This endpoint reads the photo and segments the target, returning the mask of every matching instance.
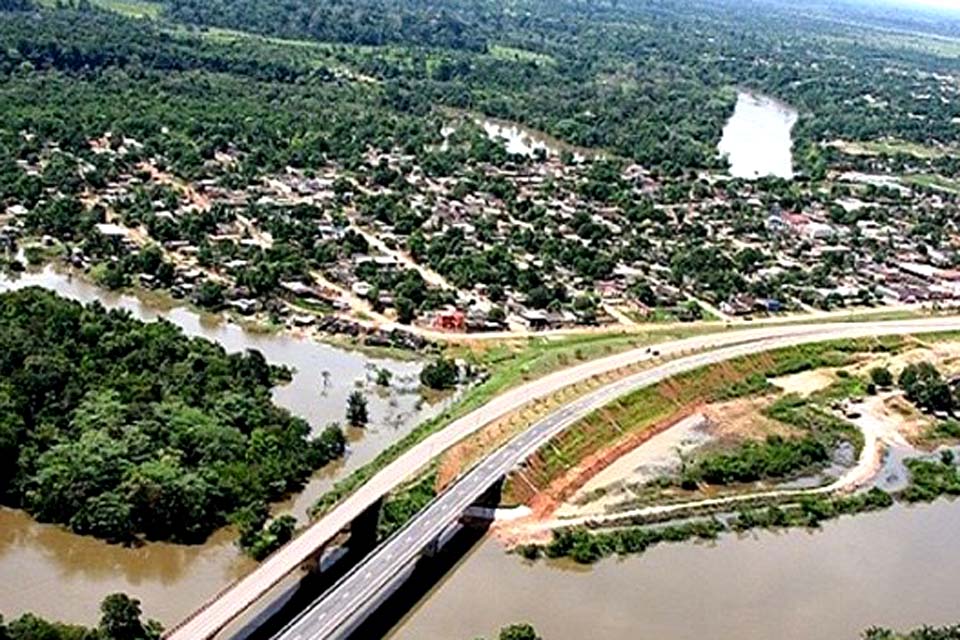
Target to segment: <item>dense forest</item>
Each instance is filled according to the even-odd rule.
[[[955,107],[932,100],[917,102],[913,97],[937,84],[913,71],[935,72],[950,65],[948,59],[898,48],[896,40],[863,38],[863,25],[906,30],[930,28],[930,23],[910,14],[895,21],[887,13],[855,4],[833,5],[829,9],[801,11],[789,3],[752,0],[738,3],[686,2],[588,2],[528,0],[519,6],[494,0],[425,2],[390,0],[367,0],[361,3],[315,2],[260,3],[253,0],[166,0],[167,14],[186,23],[353,45],[405,44],[414,48],[413,55],[389,56],[363,64],[368,72],[403,87],[414,88],[426,105],[432,100],[524,122],[581,146],[606,147],[644,163],[688,167],[714,163],[713,144],[731,107],[730,84],[756,87],[793,103],[804,111],[800,127],[801,144],[824,140],[831,136],[858,139],[889,135],[911,140],[955,140]],[[857,71],[865,65],[888,69],[880,86],[870,75]],[[877,103],[864,102],[864,95],[873,95]]]
[[[146,143],[146,151],[162,151],[182,175],[191,176],[217,150],[249,151],[242,174],[264,173],[287,166],[310,166],[325,158],[355,158],[369,145],[421,151],[438,142],[437,106],[467,109],[527,124],[579,146],[606,148],[622,156],[671,171],[719,165],[715,145],[733,106],[735,85],[751,86],[791,102],[801,110],[797,146],[800,160],[819,155],[813,143],[836,138],[861,139],[889,136],[918,141],[955,142],[959,132],[951,120],[960,114],[953,101],[913,99],[918,95],[940,95],[936,73],[952,64],[944,55],[909,48],[890,36],[863,38],[862,29],[838,19],[802,15],[782,3],[630,2],[523,1],[517,6],[495,0],[425,2],[398,0],[261,2],[257,0],[164,0],[157,20],[132,20],[83,1],[45,10],[22,0],[5,0],[0,6],[0,84],[3,154],[19,157],[49,140],[76,151],[108,129]],[[347,82],[343,69],[376,82]],[[882,83],[860,68],[885,69]],[[18,131],[39,135],[28,142],[11,135]]]
[[[285,37],[309,37],[316,40],[366,45],[405,44],[483,51],[487,48],[487,32],[478,29],[478,22],[483,19],[483,3],[477,3],[476,8],[444,2],[434,2],[391,0],[362,0],[321,2],[298,0],[282,3],[266,3],[258,0],[166,0],[169,16],[179,21],[198,24],[216,24],[239,30],[251,29]],[[462,15],[464,9],[472,14],[468,17]],[[494,25],[487,23],[488,29]]]
[[[344,438],[335,426],[313,440],[308,423],[273,405],[269,390],[287,372],[269,366],[259,352],[229,354],[213,342],[187,338],[170,322],[141,323],[123,311],[107,311],[95,304],[86,307],[35,288],[0,295],[0,486],[5,504],[26,509],[41,521],[65,523],[74,531],[120,542],[147,539],[197,543],[233,517],[244,517],[244,523],[265,511],[264,504],[294,490],[315,469],[344,453]]]

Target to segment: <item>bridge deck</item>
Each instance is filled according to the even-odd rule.
[[[209,640],[259,600],[265,593],[298,568],[370,506],[401,485],[414,473],[447,449],[491,422],[532,401],[545,397],[572,384],[653,358],[649,349],[640,348],[586,363],[549,375],[506,392],[482,407],[454,421],[447,427],[412,448],[382,470],[330,512],[266,560],[254,571],[216,595],[193,615],[164,635],[169,640]],[[813,342],[835,338],[937,331],[960,330],[960,319],[939,319],[854,324],[843,323],[768,326],[696,337],[656,345],[662,355],[674,355],[686,352],[784,337],[788,343]],[[676,373],[675,363],[667,363],[656,370]]]
[[[631,391],[651,385],[684,372],[753,353],[798,344],[819,342],[828,339],[903,332],[892,324],[866,332],[863,327],[849,324],[829,336],[817,331],[798,336],[774,337],[677,359],[623,379],[584,396],[541,420],[485,459],[433,501],[404,527],[381,545],[330,589],[277,636],[274,640],[323,640],[342,637],[350,622],[358,622],[381,602],[380,594],[391,590],[393,579],[412,563],[431,542],[441,536],[488,488],[553,437],[583,417]],[[920,325],[917,330],[935,331],[947,327],[960,328],[960,320],[945,323]]]

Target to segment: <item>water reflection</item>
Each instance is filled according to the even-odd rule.
[[[798,118],[797,112],[790,107],[774,99],[765,96],[739,91],[734,113],[726,125],[718,148],[721,154],[726,154],[730,163],[731,176],[752,179],[771,175],[789,179],[793,176],[791,131]]]

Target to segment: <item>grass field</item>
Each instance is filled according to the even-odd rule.
[[[906,51],[914,51],[946,58],[960,58],[960,39],[936,34],[877,28],[870,25],[858,25],[856,35],[844,36],[825,36],[824,40],[850,43],[884,49],[898,49]]]
[[[159,17],[163,6],[158,2],[151,2],[147,0],[90,0],[92,5],[130,17],[155,19]],[[40,4],[48,7],[52,7],[56,6],[56,0],[39,0]]]
[[[769,388],[768,378],[817,368],[844,366],[858,353],[899,348],[903,341],[898,337],[874,340],[849,340],[791,347],[739,358],[685,373],[652,386],[635,391],[592,413],[557,436],[539,450],[522,471],[524,482],[508,482],[504,500],[507,504],[523,503],[532,486],[542,490],[586,458],[639,431],[653,427],[691,405],[725,400],[761,392]]]
[[[906,175],[902,176],[903,181],[907,183],[941,190],[951,193],[960,193],[960,183],[956,180],[937,175],[925,174],[916,174],[912,175]]]
[[[950,155],[956,151],[949,148],[922,144],[906,141],[886,139],[888,140],[860,141],[838,141],[832,144],[845,153],[856,156],[872,156],[905,154],[920,159],[934,159]]]

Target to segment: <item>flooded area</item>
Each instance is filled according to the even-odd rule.
[[[548,154],[554,154],[558,151],[551,147],[542,139],[526,131],[516,124],[499,122],[487,119],[479,122],[490,139],[498,139],[505,142],[505,147],[508,153],[519,155],[533,156],[538,151]]]
[[[598,155],[596,151],[575,146],[547,134],[516,123],[487,117],[475,118],[475,122],[482,127],[488,138],[504,141],[507,153],[532,157],[539,152],[548,157],[553,156],[558,156],[565,151],[569,152],[575,160],[580,161]]]
[[[709,420],[701,413],[697,413],[680,421],[619,458],[587,481],[573,496],[557,509],[555,517],[564,518],[606,513],[608,509],[616,510],[617,506],[634,498],[634,490],[658,478],[678,472],[682,468],[684,457],[710,441]]]
[[[24,512],[0,508],[0,609],[8,620],[29,611],[52,620],[91,624],[99,618],[99,602],[109,593],[124,592],[142,600],[147,616],[170,624],[180,619],[196,605],[254,567],[254,562],[238,553],[230,531],[219,531],[203,546],[188,546],[163,543],[151,543],[139,548],[127,548],[108,544],[90,537],[76,535],[61,527],[37,523]]]
[[[441,129],[441,134],[445,140],[457,130],[462,122],[469,120],[479,127],[489,139],[503,143],[506,151],[511,154],[532,157],[541,154],[547,157],[558,157],[564,152],[569,152],[575,160],[579,161],[601,155],[597,150],[580,147],[518,123],[491,117],[465,110],[448,109],[452,122]]]
[[[791,131],[799,116],[794,109],[770,97],[741,91],[738,96],[734,113],[726,125],[718,148],[721,154],[727,155],[730,165],[730,174],[735,177],[750,179],[773,176],[789,179],[793,177]]]
[[[317,472],[302,492],[274,510],[290,512],[303,521],[311,504],[337,480],[367,462],[422,421],[440,412],[446,403],[427,405],[415,390],[421,362],[369,357],[362,353],[281,334],[252,333],[217,316],[202,315],[183,306],[164,309],[131,295],[108,293],[86,281],[50,267],[12,279],[0,275],[0,291],[36,285],[84,303],[99,300],[106,308],[124,308],[145,322],[164,317],[188,334],[218,342],[229,351],[259,349],[272,364],[283,364],[294,369],[293,380],[273,392],[277,404],[308,420],[317,431],[332,422],[343,422],[347,395],[361,384],[369,400],[370,426],[364,430],[348,430],[349,448],[347,457]],[[229,531],[220,531],[204,545],[190,547],[153,543],[132,550],[72,534],[58,526],[39,524],[21,512],[0,509],[0,611],[8,619],[28,611],[66,622],[91,623],[97,619],[99,602],[104,596],[121,590],[142,600],[147,615],[167,624],[176,622],[209,596],[255,566],[239,554]],[[376,368],[387,368],[393,375],[393,388],[388,391],[376,388],[371,379]]]
[[[955,553],[955,533],[960,524],[960,503],[941,501],[921,507],[896,506],[888,511],[842,518],[815,531],[799,530],[723,536],[714,543],[689,543],[658,546],[641,556],[603,561],[592,567],[579,567],[566,563],[530,563],[505,553],[498,542],[487,538],[390,633],[391,640],[449,640],[453,638],[494,637],[501,626],[520,621],[531,622],[545,639],[558,640],[656,638],[660,640],[698,640],[705,638],[831,640],[859,638],[863,630],[874,625],[898,628],[957,623],[956,603],[960,597],[960,554]]]

